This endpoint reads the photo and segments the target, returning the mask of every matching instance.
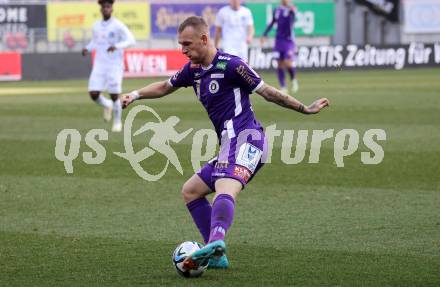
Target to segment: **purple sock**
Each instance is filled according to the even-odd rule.
[[[281,88],[284,88],[285,86],[285,74],[284,69],[278,68],[277,70],[277,74],[279,82]]]
[[[217,240],[224,240],[225,235],[232,223],[234,215],[235,202],[231,195],[224,194],[220,194],[215,200],[212,207],[211,226],[211,230],[209,240],[210,243]]]
[[[208,200],[204,197],[192,201],[187,204],[187,207],[192,217],[202,236],[206,245],[207,241],[208,243],[210,233],[212,208]]]
[[[291,80],[293,80],[295,77],[295,68],[293,67],[291,67],[287,69],[288,72]]]

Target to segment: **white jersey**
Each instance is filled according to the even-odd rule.
[[[94,61],[94,65],[101,66],[116,66],[123,67],[123,49],[135,44],[135,40],[133,35],[123,23],[112,17],[106,21],[102,20],[95,22],[93,26],[93,32],[92,39],[86,47],[88,51],[96,50],[96,53]],[[112,52],[107,52],[107,50],[110,46],[114,46],[116,50]]]
[[[216,17],[216,21],[215,25],[222,28],[222,45],[225,52],[230,53],[236,55],[235,51],[247,51],[248,47],[246,41],[248,34],[248,27],[253,25],[253,18],[250,10],[244,6],[240,6],[238,10],[234,10],[229,6],[225,6],[220,9]]]

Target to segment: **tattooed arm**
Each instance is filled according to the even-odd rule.
[[[287,108],[292,109],[301,113],[306,114],[314,114],[319,112],[323,108],[329,105],[329,99],[325,98],[318,99],[308,106],[306,106],[296,99],[290,96],[267,84],[263,84],[256,92],[258,94],[262,96],[266,100],[277,104],[283,107]]]

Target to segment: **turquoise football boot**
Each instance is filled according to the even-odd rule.
[[[212,257],[209,259],[208,268],[209,269],[226,269],[229,267],[229,263],[226,255],[224,255],[220,257]]]
[[[186,258],[183,263],[183,268],[187,270],[191,270],[196,269],[200,266],[204,266],[208,265],[210,258],[221,257],[226,253],[226,246],[223,240],[218,240],[208,244],[201,249],[196,251]]]

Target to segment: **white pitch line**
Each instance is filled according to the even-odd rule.
[[[22,88],[0,88],[0,96],[5,95],[25,95],[40,94],[38,95],[45,94],[52,94],[69,93],[78,92],[87,93],[87,88],[74,88],[58,87],[54,88],[46,87],[24,87]]]

